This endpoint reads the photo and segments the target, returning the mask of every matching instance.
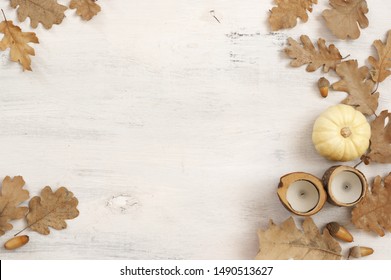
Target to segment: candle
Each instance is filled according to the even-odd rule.
[[[327,197],[326,192],[320,179],[311,174],[303,172],[295,172],[281,176],[277,191],[278,196],[285,208],[297,215],[304,216],[308,216],[316,214],[325,204]]]
[[[361,196],[363,192],[363,187],[360,179],[358,175],[352,172],[348,171],[342,171],[334,176],[333,180],[330,183],[331,185],[328,190],[332,193],[335,200],[341,203],[348,204],[355,203]]]
[[[304,213],[308,212],[315,208],[319,201],[320,197],[319,193],[315,185],[308,181],[302,180],[293,183],[289,186],[287,190],[287,194],[286,198],[290,205],[294,210],[299,212]]]
[[[329,201],[334,204],[340,206],[351,206],[357,204],[365,195],[367,188],[367,181],[365,177],[361,172],[354,168],[347,166],[333,166],[326,171],[323,177],[323,181],[326,187],[329,197]]]

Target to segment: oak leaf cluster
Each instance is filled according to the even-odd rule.
[[[66,220],[72,219],[76,218],[79,214],[77,207],[78,201],[74,194],[64,187],[61,187],[54,192],[49,186],[45,187],[41,192],[40,196],[35,196],[29,201],[28,206],[22,206],[29,200],[29,192],[24,188],[25,182],[21,176],[17,176],[13,178],[8,176],[4,178],[0,191],[0,237],[13,228],[11,221],[26,218],[27,225],[24,229],[17,233],[17,235],[28,228],[39,233],[46,235],[50,233],[49,227],[59,230],[67,228]]]
[[[18,21],[23,22],[29,17],[31,27],[36,29],[40,23],[44,28],[49,29],[56,24],[61,24],[65,16],[65,11],[69,8],[66,6],[61,4],[56,0],[10,0],[10,6],[16,10]],[[32,70],[30,56],[35,56],[35,51],[28,43],[39,43],[38,38],[34,32],[23,32],[20,27],[9,20],[7,20],[3,12],[4,21],[0,22],[0,33],[4,34],[4,35],[0,43],[0,50],[4,51],[9,48],[11,61],[19,62],[24,70]],[[101,8],[96,2],[96,0],[71,0],[69,4],[70,9],[76,9],[76,14],[86,21],[90,20],[100,12]]]
[[[379,40],[374,40],[373,45],[376,54],[368,57],[368,65],[359,65],[356,59],[348,59],[349,55],[343,57],[337,47],[333,44],[326,44],[325,40],[321,38],[317,39],[316,44],[306,35],[301,35],[299,40],[288,38],[285,53],[291,60],[290,66],[295,67],[306,66],[306,72],[313,72],[319,69],[324,73],[332,72],[338,77],[336,82],[331,83],[324,76],[317,81],[318,88],[322,97],[327,97],[330,89],[339,92],[344,92],[347,96],[340,102],[351,106],[366,115],[371,127],[370,147],[361,158],[362,163],[368,164],[372,162],[383,163],[391,163],[391,113],[388,109],[378,113],[380,94],[378,90],[381,83],[391,76],[391,30],[388,30],[385,41]],[[278,226],[271,219],[267,230],[258,230],[259,244],[259,252],[256,258],[261,260],[274,259],[278,260],[295,259],[308,260],[317,259],[327,259],[331,260],[342,259],[340,244],[333,237],[338,237],[326,229],[321,233],[310,217],[303,221],[302,231],[296,226],[294,221],[291,217]],[[354,226],[359,229],[370,231],[382,236],[391,231],[391,173],[384,177],[377,176],[365,196],[354,207],[351,213],[351,219]],[[363,29],[369,26],[367,15],[369,10],[366,0],[329,0],[330,7],[321,13],[326,26],[339,40],[358,39]],[[313,5],[317,4],[317,0],[274,0],[276,6],[270,10],[269,23],[271,31],[295,27],[299,18],[303,22],[307,22],[309,18],[308,12],[312,12]],[[355,246],[350,249],[349,257],[361,257],[369,255],[375,251],[370,247]],[[349,239],[341,239],[351,243],[353,239],[349,232]]]
[[[338,39],[357,39],[360,35],[360,28],[363,29],[368,27],[369,23],[368,19],[365,15],[369,12],[366,0],[329,0],[330,8],[323,11],[322,14],[327,27]],[[292,28],[297,25],[297,20],[299,19],[303,22],[307,22],[309,17],[307,12],[312,12],[313,8],[313,5],[319,2],[316,0],[275,0],[276,6],[270,10],[269,20],[269,24],[272,31],[276,31],[281,29]]]
[[[352,59],[346,60],[347,57],[342,57],[337,47],[333,44],[327,45],[324,39],[320,38],[317,40],[317,49],[307,35],[302,35],[299,42],[291,38],[287,38],[288,45],[285,49],[286,55],[293,60],[289,63],[293,67],[299,67],[303,65],[307,65],[306,70],[312,72],[320,68],[326,74],[331,68],[337,75],[340,79],[329,86],[332,90],[346,93],[347,97],[342,100],[341,103],[350,105],[367,116],[376,116],[371,122],[372,132],[370,142],[371,144],[366,154],[363,155],[361,159],[367,164],[371,162],[387,163],[391,163],[391,131],[389,123],[390,114],[386,111],[377,116],[380,94],[378,91],[379,84],[386,80],[391,74],[391,30],[389,30],[385,41],[379,40],[374,41],[373,45],[376,51],[377,55],[368,57],[369,66],[359,66],[357,60]],[[328,89],[322,88],[322,97],[328,96],[323,92],[328,92]]]
[[[357,228],[373,232],[380,236],[384,236],[386,231],[391,231],[391,173],[383,178],[380,176],[375,177],[371,190],[355,207],[352,212],[352,222]]]

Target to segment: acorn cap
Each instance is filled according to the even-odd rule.
[[[347,229],[336,222],[331,222],[326,225],[326,226],[331,236],[347,242],[351,242],[353,241],[353,237]]]

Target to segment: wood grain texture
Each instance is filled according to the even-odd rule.
[[[322,72],[306,73],[304,68],[291,69],[282,51],[288,35],[298,39],[302,33],[315,40],[320,36],[337,45],[343,56],[350,54],[362,64],[373,51],[371,44],[375,39],[384,38],[387,30],[391,28],[388,21],[391,2],[378,0],[369,1],[369,26],[356,41],[343,42],[336,40],[326,28],[320,14],[328,2],[317,5],[306,24],[299,23],[295,29],[271,33],[267,25],[268,10],[272,7],[272,0],[190,1],[171,0],[161,1],[99,1],[103,11],[89,23],[83,22],[69,9],[64,22],[48,31],[41,27],[35,30],[40,40],[32,65],[33,73],[22,73],[19,64],[9,62],[9,53],[0,53],[1,82],[0,115],[1,177],[23,175],[30,193],[35,196],[46,184],[52,187],[67,186],[79,199],[80,217],[68,222],[68,229],[43,236],[31,231],[29,245],[12,252],[0,251],[0,259],[253,259],[258,251],[257,228],[266,226],[271,217],[277,224],[291,215],[279,202],[276,191],[280,176],[289,172],[304,171],[320,177],[331,164],[317,154],[311,142],[311,129],[317,114],[344,98],[345,93],[331,93],[327,99],[320,98],[316,84]],[[354,229],[349,222],[348,209],[328,205],[312,218],[319,227],[335,219],[351,231],[359,245],[372,247],[376,252],[367,259],[390,259],[391,235],[381,238]],[[390,165],[374,165],[360,168],[370,180],[377,174],[384,175],[391,170]],[[382,108],[391,108],[388,79],[380,87]],[[4,242],[23,226],[23,222],[16,222],[13,230],[0,238]],[[7,17],[16,21],[14,9],[6,8]],[[30,30],[27,21],[21,24],[23,30]],[[211,9],[220,22],[211,17]],[[343,244],[345,250],[350,246]]]

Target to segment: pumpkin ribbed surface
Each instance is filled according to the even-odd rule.
[[[313,128],[312,139],[316,149],[320,154],[330,160],[337,161],[350,161],[358,158],[365,153],[369,146],[369,142],[371,134],[370,126],[365,116],[360,112],[355,110],[352,106],[341,104],[329,108],[320,115],[315,122]]]

